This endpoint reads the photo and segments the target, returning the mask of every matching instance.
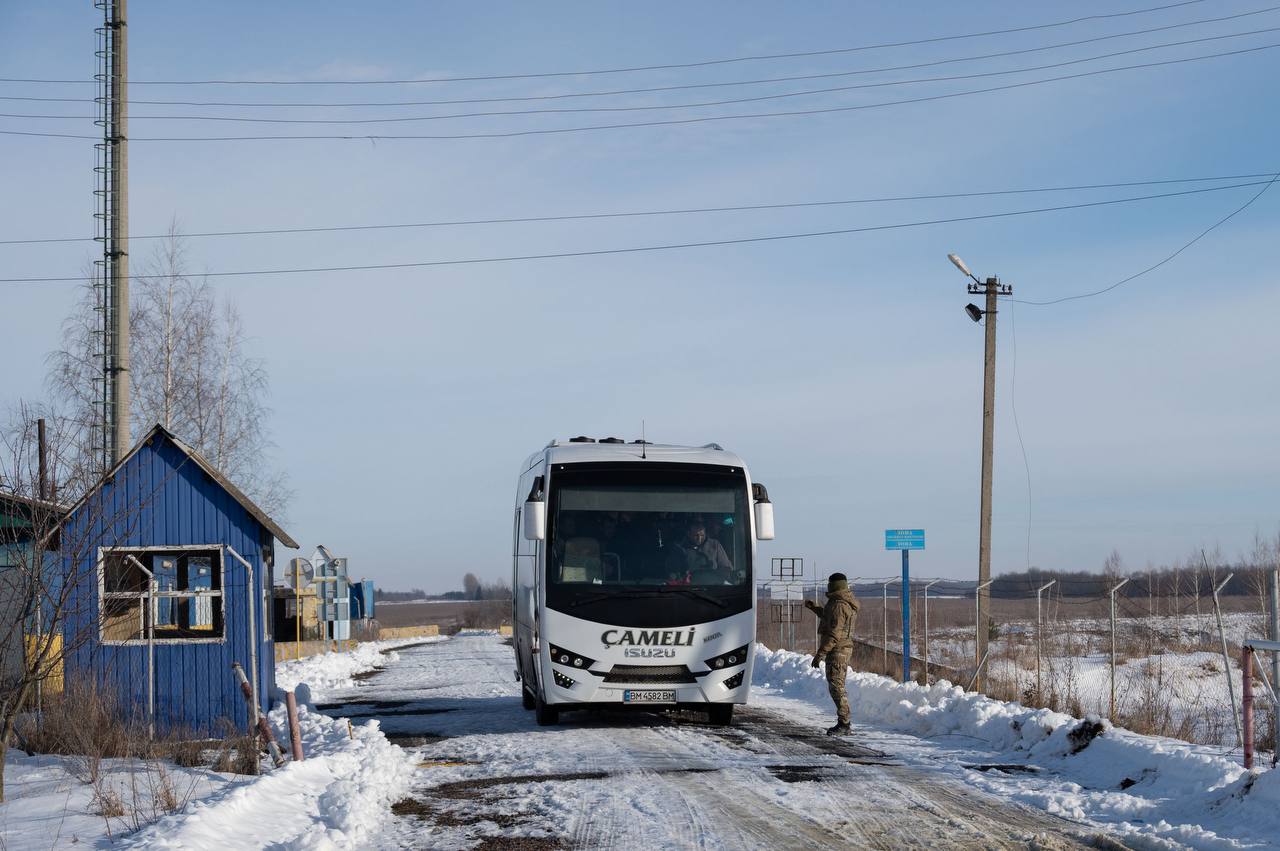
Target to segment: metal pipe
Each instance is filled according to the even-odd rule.
[[[936,579],[929,582],[924,586],[923,593],[923,633],[922,637],[923,665],[923,684],[927,686],[929,682],[928,668],[929,664],[928,637],[929,633],[928,624],[928,591],[931,586],[941,581],[940,579]]]
[[[1229,655],[1221,615],[1219,596],[1221,590],[1233,579],[1234,573],[1229,573],[1226,578],[1213,589],[1213,599],[1215,615],[1218,628],[1224,665],[1224,669],[1232,705],[1233,721],[1234,719],[1237,738],[1236,745],[1240,746],[1243,742],[1243,732],[1241,727],[1239,710],[1235,694],[1234,683],[1231,677]]]
[[[254,601],[255,591],[254,573],[252,565],[233,548],[228,544],[225,549],[244,566],[247,576],[248,622],[248,634],[252,680],[251,685],[251,693],[253,708],[253,716],[251,720],[256,725],[260,712],[258,689],[258,663],[256,622]]]
[[[887,613],[888,609],[887,598],[887,590],[888,586],[894,580],[888,580],[882,584],[883,606],[883,613],[882,624],[883,630],[882,653],[882,673],[886,676],[890,676],[890,670],[887,655],[888,634],[887,629]]]
[[[1280,569],[1272,571],[1270,594],[1270,636],[1271,640],[1280,642]],[[1273,748],[1272,766],[1275,767],[1280,756],[1280,700],[1276,700],[1273,691],[1273,715],[1272,730],[1275,741]],[[1271,681],[1280,686],[1280,654],[1272,653],[1272,674]]]
[[[902,683],[910,682],[910,587],[909,564],[909,550],[902,549],[902,582],[900,595],[902,614],[902,642],[903,664]]]
[[[1246,644],[1242,649],[1242,698],[1241,702],[1242,710],[1243,740],[1243,764],[1246,769],[1253,768],[1254,744],[1253,712],[1252,666],[1253,649]]]
[[[1056,579],[1037,589],[1036,595],[1037,605],[1036,659],[1036,694],[1037,700],[1042,702],[1042,680],[1041,676],[1042,658],[1042,614],[1041,597],[1042,593],[1056,583]]]
[[[1115,593],[1131,580],[1127,578],[1120,582],[1109,591],[1110,601],[1110,639],[1111,643],[1110,662],[1110,689],[1109,718],[1114,720],[1116,713],[1116,620]]]
[[[131,553],[124,556],[148,576],[148,590],[146,595],[148,611],[145,621],[147,637],[148,653],[148,702],[149,734],[151,738],[155,739],[155,680],[154,627],[156,618],[155,599],[156,582],[153,572],[146,567]]]

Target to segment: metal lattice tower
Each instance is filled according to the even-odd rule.
[[[102,374],[95,381],[97,408],[92,426],[95,436],[92,445],[104,471],[125,455],[130,445],[129,422],[128,192],[127,149],[127,49],[126,0],[95,0],[95,8],[103,10],[103,26],[97,28],[99,71],[95,78],[98,83],[98,125],[103,128],[103,141],[96,145],[95,167],[98,183],[95,193],[95,239],[103,244],[102,260],[96,261],[93,285],[100,322],[94,334],[94,355],[101,360]]]

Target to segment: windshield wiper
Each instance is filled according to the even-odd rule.
[[[691,595],[700,599],[714,604],[721,608],[726,608],[728,604],[721,600],[686,586],[663,586],[663,593],[677,592]]]
[[[596,602],[616,596],[615,594],[608,592],[603,592],[582,597],[568,604],[566,608],[570,609],[574,609],[586,604]]]

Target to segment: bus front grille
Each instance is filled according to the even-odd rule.
[[[660,666],[642,665],[616,665],[604,677],[605,683],[693,683],[698,681],[685,665]]]

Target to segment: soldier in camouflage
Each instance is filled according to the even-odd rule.
[[[829,692],[837,709],[837,723],[826,731],[829,736],[847,735],[850,731],[850,710],[845,687],[846,673],[853,651],[853,633],[859,604],[849,587],[846,575],[834,572],[828,579],[827,603],[822,607],[807,599],[804,604],[820,618],[819,645],[811,663],[816,669],[825,658]]]

